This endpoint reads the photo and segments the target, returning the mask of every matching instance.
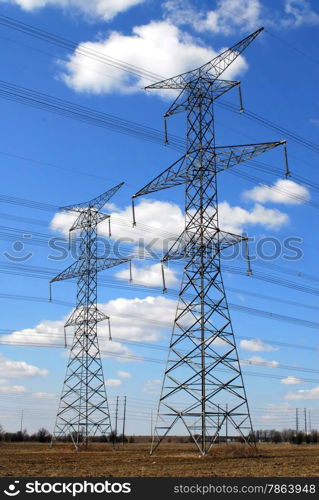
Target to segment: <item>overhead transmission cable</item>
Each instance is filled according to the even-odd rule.
[[[157,81],[165,79],[164,76],[147,70],[136,65],[133,65],[100,52],[82,43],[76,42],[47,31],[43,30],[4,15],[0,15],[0,23],[8,28],[16,30],[28,35],[65,49],[75,51],[79,54],[107,65],[115,67],[120,70],[127,72],[137,77],[145,79],[149,81]],[[262,125],[284,134],[292,140],[315,152],[319,152],[319,145],[267,119],[246,109],[244,115],[248,118],[253,120]],[[232,111],[238,112],[236,107],[223,99],[220,99],[218,104]]]

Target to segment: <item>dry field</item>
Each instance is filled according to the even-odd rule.
[[[227,476],[240,477],[286,476],[290,477],[313,476],[319,476],[319,445],[304,445],[298,446],[287,444],[259,444],[257,455],[252,454],[251,450],[245,446],[236,444],[216,445],[209,455],[205,457],[199,456],[189,444],[163,444],[154,456],[149,456],[149,444],[127,444],[123,447],[119,445],[117,451],[112,451],[108,445],[91,445],[90,450],[77,452],[68,444],[56,444],[53,449],[49,450],[47,445],[27,443],[0,443],[0,476],[41,477],[59,476],[70,477],[135,477],[139,476],[162,477],[166,476],[177,477],[223,477]]]

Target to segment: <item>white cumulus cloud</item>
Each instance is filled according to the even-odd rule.
[[[297,385],[302,383],[303,381],[303,380],[297,377],[293,376],[288,376],[284,378],[280,380],[280,382],[285,385]]]
[[[130,379],[132,378],[132,374],[128,372],[124,371],[120,371],[122,370],[118,371],[117,370],[116,374],[118,377],[126,379]]]
[[[136,246],[142,247],[151,243],[151,250],[162,250],[164,239],[166,248],[170,246],[184,229],[185,220],[182,210],[177,204],[169,202],[148,199],[144,199],[135,205],[136,220],[137,224],[133,229],[132,224],[132,210],[130,205],[123,209],[119,209],[115,207],[110,212],[111,217],[112,237],[115,240],[122,240],[126,244],[132,244]],[[60,212],[55,214],[49,226],[53,229],[67,236],[69,230],[75,219],[74,214]],[[99,234],[108,237],[109,232],[108,223],[101,223],[99,226]]]
[[[154,257],[160,259],[173,244],[176,239],[182,232],[185,226],[185,217],[180,207],[176,204],[171,202],[144,199],[136,204],[135,210],[137,225],[134,229],[132,225],[132,219],[131,206],[109,212],[111,216],[112,240],[122,240],[123,244],[134,246],[136,255],[142,258],[149,253]],[[256,203],[252,209],[246,209],[239,206],[232,206],[225,200],[219,204],[219,218],[221,229],[235,233],[242,233],[247,226],[258,225],[269,230],[278,230],[289,222],[289,216],[277,209],[269,209],[260,204]],[[55,214],[50,224],[50,228],[67,236],[69,230],[75,219],[74,214],[61,212]],[[148,277],[158,281],[158,267],[148,268]],[[99,228],[99,234],[108,237],[109,229],[107,223],[100,223]],[[134,274],[137,280],[140,270],[136,266]],[[122,276],[129,277],[128,272],[123,270]],[[174,275],[170,274],[167,279],[174,280]]]
[[[107,326],[100,322],[98,328],[99,342],[103,357],[115,356],[120,361],[130,361],[130,356],[135,355],[133,350],[125,345],[125,340],[130,341],[154,342],[161,339],[163,330],[171,328],[176,308],[176,301],[160,296],[149,296],[142,299],[138,298],[129,299],[125,298],[119,298],[112,300],[105,304],[98,304],[98,308],[110,317],[113,341],[109,341]],[[12,343],[62,344],[64,337],[64,325],[69,314],[63,318],[55,321],[45,320],[34,327],[16,331],[10,334],[2,336],[2,340]],[[45,374],[35,367],[19,365],[19,373]],[[0,357],[0,373],[7,377],[8,367],[3,364]],[[72,341],[72,327],[67,329],[69,347]],[[11,373],[16,373],[11,367]],[[159,318],[158,322],[153,318]],[[165,322],[161,321],[165,317]],[[13,367],[17,371],[18,367]]]
[[[25,387],[21,385],[17,385],[9,383],[6,379],[0,379],[0,393],[3,394],[23,394],[27,392],[28,392],[26,388]]]
[[[279,364],[278,362],[274,360],[270,361],[258,356],[254,356],[240,362],[243,365],[253,365],[266,367],[271,368],[275,368],[279,366]]]
[[[56,7],[71,11],[73,13],[81,13],[90,18],[93,19],[108,21],[115,17],[116,15],[144,2],[146,0],[2,0],[19,6],[26,11],[31,11],[47,7]]]
[[[256,0],[217,0],[215,4],[215,9],[196,8],[194,2],[187,0],[167,0],[164,4],[164,10],[166,18],[179,25],[189,25],[199,32],[207,31],[216,34],[230,35],[237,32],[251,32],[263,25],[267,25],[277,30],[284,28],[296,28],[306,25],[315,25],[319,24],[319,13],[315,11],[309,0],[286,0],[282,2],[277,2],[277,8],[268,6],[266,1]]]
[[[163,283],[161,263],[157,263],[149,266],[138,266],[132,265],[132,277],[133,283],[139,283],[146,284],[150,286],[162,286]],[[178,283],[178,279],[174,271],[170,268],[165,266],[164,275],[165,273],[165,282],[166,286],[174,285],[174,284]],[[120,279],[129,279],[130,273],[128,269],[124,269],[116,273],[116,277]]]
[[[112,323],[112,330],[114,338],[121,340],[128,339],[135,341],[153,342],[161,339],[164,328],[163,325],[163,317],[168,329],[172,324],[176,308],[176,301],[162,296],[149,296],[142,299],[138,298],[130,299],[120,298],[110,301],[105,308],[110,316]],[[158,323],[155,319],[158,318]]]
[[[16,331],[4,336],[3,339],[8,342],[13,344],[16,343],[49,345],[54,344],[59,344],[62,346],[64,342],[64,325],[68,316],[67,316],[60,320],[44,320],[33,328],[28,328]],[[111,342],[106,339],[108,338],[107,327],[99,325],[100,339],[100,347],[103,352],[103,357],[117,356],[119,361],[125,360],[125,356],[129,356],[132,355],[132,350],[119,342],[113,341]],[[72,329],[70,326],[67,330],[68,347],[70,346],[72,341]]]
[[[240,347],[244,349],[252,352],[273,351],[277,351],[278,349],[266,343],[259,339],[254,339],[246,340],[246,339],[240,341]]]
[[[162,381],[161,379],[153,379],[146,381],[143,385],[143,392],[147,394],[154,395],[155,395],[159,394]]]
[[[285,395],[285,399],[292,400],[312,400],[319,399],[319,386],[317,386],[312,389],[301,389],[295,392],[290,392]]]
[[[45,400],[55,400],[57,399],[57,395],[53,393],[41,392],[34,392],[36,393],[32,393],[32,398],[36,399]]]
[[[120,380],[117,378],[108,378],[104,380],[104,383],[106,387],[118,387],[123,384],[122,380]]]
[[[234,233],[242,233],[243,229],[249,225],[258,225],[270,230],[278,230],[289,222],[289,216],[277,209],[268,209],[258,203],[250,210],[245,209],[239,206],[232,206],[226,201],[219,203],[219,216],[221,228],[226,231]]]
[[[245,191],[243,195],[246,200],[251,200],[262,203],[269,202],[288,204],[300,204],[304,203],[310,199],[310,194],[307,188],[289,179],[279,179],[272,185],[263,185],[257,186],[250,190]]]
[[[286,416],[295,412],[295,408],[288,403],[280,404],[271,404],[273,403],[265,405],[265,409],[270,412],[261,416],[261,419],[265,421],[276,421],[280,420],[282,416]]]
[[[38,376],[44,376],[48,374],[48,370],[39,368],[33,365],[28,364],[24,361],[14,361],[4,357],[1,353],[0,356],[0,377],[11,378],[20,378]]]
[[[180,25],[190,25],[196,30],[200,32],[206,31],[218,34],[229,35],[235,32],[242,31],[252,31],[258,28],[261,24],[261,17],[263,9],[262,3],[258,0],[216,0],[216,9],[210,10],[198,10],[190,1],[184,0],[169,0],[164,3],[164,10],[167,18]]]
[[[212,47],[206,47],[197,40],[168,21],[153,21],[148,24],[133,27],[131,36],[113,30],[105,40],[82,42],[70,57],[68,62],[59,62],[64,68],[60,76],[68,86],[78,92],[87,92],[97,94],[103,94],[113,92],[118,92],[127,94],[140,91],[146,86],[163,78],[171,77],[195,68],[207,62],[216,56],[217,52]],[[111,56],[119,60],[154,73],[154,78],[148,79],[144,74],[134,75],[123,71],[113,66],[107,66],[100,60],[89,58],[84,54],[88,51],[95,51],[105,56]],[[239,56],[223,75],[223,78],[232,79],[247,69],[247,64],[243,56]],[[168,91],[159,92],[169,97]]]
[[[105,386],[108,387],[117,387],[123,384],[122,380],[110,378],[105,380]]]
[[[303,25],[319,25],[319,12],[313,11],[311,4],[308,0],[286,0],[285,3],[284,10],[286,15],[282,18],[281,25],[287,27],[293,27],[297,28]]]
[[[217,8],[214,10],[208,11],[204,17],[196,21],[194,27],[201,31],[210,31],[214,33],[231,34],[236,30],[251,31],[256,29],[261,25],[260,16],[262,7],[259,0],[243,0],[239,2],[236,0],[221,0],[217,2]]]

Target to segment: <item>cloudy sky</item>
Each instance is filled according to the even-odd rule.
[[[199,66],[262,25],[267,29],[229,69],[224,78],[241,80],[245,113],[240,114],[236,91],[226,94],[223,105],[216,106],[216,140],[218,145],[244,144],[287,139],[291,177],[285,180],[283,151],[279,148],[258,158],[258,163],[243,164],[219,175],[219,211],[223,230],[249,234],[254,276],[246,277],[242,253],[224,257],[225,281],[255,427],[294,426],[295,407],[312,409],[312,426],[319,425],[319,395],[317,302],[319,274],[316,270],[318,189],[317,163],[319,114],[317,57],[319,13],[315,0],[166,0],[1,0],[0,26],[2,75],[0,83],[1,124],[0,151],[2,165],[1,250],[0,411],[0,423],[9,431],[19,428],[22,409],[24,426],[32,431],[42,425],[52,430],[58,395],[61,390],[68,353],[61,347],[64,325],[75,301],[75,283],[55,283],[52,303],[47,303],[49,279],[72,263],[64,241],[73,216],[58,213],[57,207],[89,199],[125,180],[125,184],[106,209],[112,214],[112,243],[121,240],[120,252],[138,254],[141,241],[149,247],[148,258],[133,260],[133,281],[130,285],[128,268],[123,266],[102,274],[99,295],[100,308],[111,317],[113,341],[109,342],[106,326],[98,327],[107,389],[113,416],[116,396],[128,396],[128,430],[137,434],[149,427],[151,410],[156,408],[182,269],[180,263],[166,269],[166,283],[171,293],[162,296],[161,268],[156,257],[183,229],[183,187],[140,198],[136,206],[137,228],[131,226],[130,196],[177,159],[182,153],[160,143],[159,134],[164,126],[162,117],[175,95],[161,92],[144,92],[145,85]],[[27,101],[12,84],[72,102],[88,118],[84,121],[48,111],[48,104],[38,107],[39,96],[28,93]],[[181,115],[168,120],[168,137],[185,135],[185,117]],[[55,35],[30,36],[30,25]],[[12,29],[12,18],[25,25],[23,29]],[[108,238],[108,224],[101,224],[100,234]],[[254,120],[253,112],[269,122]]]

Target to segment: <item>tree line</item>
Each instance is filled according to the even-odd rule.
[[[3,429],[2,425],[0,425],[0,441],[11,442],[26,442],[26,441],[46,443],[50,442],[52,437],[51,433],[45,428],[41,428],[36,432],[32,434],[29,434],[26,429],[13,432],[8,432]]]
[[[315,444],[319,443],[319,432],[316,430],[311,430],[310,432],[300,431],[302,430],[297,431],[294,429],[285,429],[281,431],[273,429],[269,430],[256,430],[254,433],[256,442],[270,442],[275,443],[288,442],[294,444]]]
[[[0,442],[36,442],[47,443],[51,442],[52,438],[52,434],[48,430],[43,427],[33,434],[29,434],[26,429],[13,432],[6,432],[0,423]],[[128,437],[122,434],[116,434],[113,430],[107,437],[103,436],[96,436],[90,437],[90,442],[134,442],[134,437]],[[72,442],[71,436],[65,436],[67,437],[60,438],[59,441],[64,442]],[[80,440],[81,442],[81,435]]]
[[[251,440],[255,439],[257,443],[275,443],[310,444],[315,444],[319,443],[319,433],[316,429],[309,432],[297,431],[294,429],[285,429],[281,431],[274,429],[267,430],[261,429],[254,432],[254,436],[250,435]],[[34,442],[47,443],[51,442],[52,435],[48,430],[43,427],[33,434],[29,434],[26,429],[13,432],[6,432],[0,423],[0,442]],[[90,438],[91,442],[122,442],[135,443],[148,441],[152,440],[150,436],[130,436],[116,435],[114,431],[107,437],[103,436],[97,436]],[[185,436],[172,436],[166,438],[165,441],[171,443],[182,443],[193,442],[192,438]],[[243,439],[238,436],[224,436],[220,436],[217,442],[223,443],[228,442],[243,442]],[[68,436],[59,440],[63,442],[72,442],[71,437]]]

